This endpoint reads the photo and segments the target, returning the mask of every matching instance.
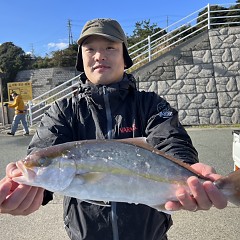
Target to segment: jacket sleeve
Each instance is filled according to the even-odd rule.
[[[14,108],[18,106],[19,105],[19,101],[18,97],[16,98],[15,98],[13,103],[9,103],[8,106],[10,108]]]
[[[185,162],[192,164],[198,162],[198,154],[196,150],[193,146],[190,137],[184,128],[179,121],[178,117],[178,113],[175,109],[171,107],[167,101],[160,97],[156,94],[152,93],[151,97],[141,99],[144,101],[145,111],[144,115],[148,116],[145,120],[145,133],[147,137],[147,141],[153,146],[166,153]],[[144,116],[141,117],[144,119]]]
[[[29,145],[27,150],[28,154],[41,148],[45,148],[46,147],[63,143],[73,141],[73,130],[71,126],[72,122],[72,115],[73,117],[71,103],[67,99],[54,103],[45,113],[38,128],[37,129]],[[53,199],[53,193],[45,190],[44,197],[42,205],[46,205],[47,203]]]

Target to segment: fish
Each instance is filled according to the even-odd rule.
[[[141,137],[137,138],[102,140],[84,140],[60,144],[41,149],[31,153],[24,158],[17,161],[16,165],[21,171],[23,175],[12,178],[16,183],[40,187],[55,193],[79,199],[83,201],[99,204],[113,202],[122,202],[147,205],[160,211],[164,211],[164,204],[168,201],[177,201],[176,192],[180,187],[185,189],[190,193],[187,183],[187,179],[191,176],[196,176],[202,181],[211,180],[194,171],[190,165],[171,156],[153,147],[147,143],[146,138]],[[238,206],[240,205],[240,171],[236,171],[213,182],[227,197],[229,201]]]

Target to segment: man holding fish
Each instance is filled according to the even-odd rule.
[[[198,162],[198,156],[187,133],[178,120],[178,113],[163,99],[153,92],[141,92],[136,89],[135,78],[124,71],[133,65],[127,50],[127,39],[121,27],[117,21],[110,19],[95,19],[86,23],[78,40],[79,48],[76,69],[81,72],[78,100],[64,99],[54,103],[44,116],[39,127],[28,148],[29,157],[17,163],[10,163],[6,169],[6,177],[0,181],[0,213],[6,213],[14,215],[29,215],[53,199],[52,193],[56,189],[64,195],[64,224],[70,239],[77,240],[103,239],[108,240],[112,239],[163,240],[167,239],[167,232],[172,223],[169,212],[185,209],[189,211],[208,210],[213,206],[219,209],[226,207],[227,203],[227,198],[213,182],[221,177],[209,166]],[[120,142],[115,147],[110,140],[105,148],[102,139],[128,139],[135,145],[150,149],[147,145],[165,152],[169,158],[176,158],[191,165],[196,174],[190,174],[186,181],[187,188],[179,187],[174,192],[174,198],[169,198],[163,203],[159,201],[159,206],[144,205],[144,195],[148,196],[148,186],[138,197],[143,200],[138,202],[131,199],[125,203],[114,196],[114,191],[107,197],[104,186],[111,188],[111,182],[117,186],[116,193],[124,190],[119,191],[118,181],[122,181],[130,189],[129,194],[133,197],[141,188],[137,184],[143,179],[154,184],[159,181],[160,176],[148,173],[149,169],[154,169],[150,160],[146,158],[144,164],[138,160],[144,153],[139,153],[139,148],[132,151]],[[74,169],[73,178],[70,183],[71,188],[64,185],[70,177],[65,179],[61,177],[55,181],[58,176],[55,166],[45,172],[46,167],[50,167],[56,159],[65,163],[59,174],[66,170],[67,174]],[[125,161],[122,156],[128,152],[134,160]],[[96,142],[70,143],[74,141],[100,139]],[[42,172],[45,178],[40,178],[39,183],[33,178]],[[36,161],[41,170],[36,173],[33,169]],[[137,143],[140,137],[145,137],[147,143]],[[207,180],[199,180],[198,174],[205,176]],[[86,196],[96,196],[96,199],[85,199]],[[99,158],[103,162],[99,165],[95,164]],[[134,171],[138,171],[138,176],[132,177]],[[98,194],[98,188],[93,188],[98,185],[102,190]],[[80,175],[80,167],[86,169]],[[92,189],[85,192],[81,189]],[[30,178],[34,179],[31,186]],[[120,161],[127,165],[123,167]],[[163,190],[159,186],[159,193]],[[115,163],[114,167],[109,165]],[[140,168],[145,170],[139,172]],[[108,156],[104,157],[107,151]]]

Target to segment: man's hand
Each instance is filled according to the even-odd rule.
[[[11,178],[21,175],[20,171],[16,167],[15,163],[10,163],[6,169],[6,177],[0,180],[0,213],[7,213],[13,215],[27,215],[34,212],[34,211],[38,210],[42,203],[43,199],[43,195],[44,189],[36,187],[29,186],[15,183]]]
[[[179,201],[177,202],[170,201],[165,204],[166,210],[175,211],[183,209],[191,211],[204,210],[209,210],[213,206],[219,209],[224,209],[227,205],[227,199],[223,193],[214,185],[212,181],[219,179],[221,176],[217,174],[213,168],[207,165],[200,163],[196,163],[191,166],[193,169],[204,176],[208,177],[211,181],[204,181],[202,184],[197,177],[193,176],[188,178],[187,182],[191,192],[191,194],[185,190],[180,188],[176,193],[176,195]]]

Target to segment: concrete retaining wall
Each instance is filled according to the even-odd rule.
[[[169,101],[173,107],[179,110],[179,115],[181,123],[185,125],[220,124],[233,124],[240,123],[240,43],[240,28],[227,28],[207,31],[165,54],[148,64],[142,67],[133,73],[138,82],[139,90],[154,91]]]
[[[46,69],[28,70],[21,71],[17,74],[16,81],[22,82],[20,81],[32,81],[33,91],[33,98],[35,98],[40,95],[44,93],[70,79],[74,77],[79,73],[76,72],[74,67],[70,67],[66,68],[48,68]]]

